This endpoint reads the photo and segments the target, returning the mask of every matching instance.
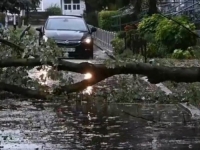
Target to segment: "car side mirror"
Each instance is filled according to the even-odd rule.
[[[91,31],[92,33],[97,31],[97,28],[93,27],[92,26]]]

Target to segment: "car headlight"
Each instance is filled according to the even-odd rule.
[[[89,37],[86,38],[82,41],[87,44],[90,44],[92,41],[93,40]]]

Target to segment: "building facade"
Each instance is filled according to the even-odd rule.
[[[68,15],[72,14],[77,15],[82,15],[84,12],[86,8],[85,5],[85,1],[83,0],[41,0],[41,2],[37,9],[39,13],[40,12],[44,11],[48,8],[52,6],[56,6],[55,5],[61,8],[62,10],[63,15]]]

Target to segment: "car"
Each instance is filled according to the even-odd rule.
[[[61,16],[49,16],[44,26],[42,27],[36,28],[36,30],[40,32],[40,36],[42,36],[47,39],[49,38],[54,39],[58,46],[62,48],[63,50],[64,58],[72,58],[70,57],[76,58],[93,59],[93,46],[94,42],[92,37],[92,33],[97,31],[98,30],[94,27],[89,28],[85,20],[82,16],[72,15],[63,15]]]

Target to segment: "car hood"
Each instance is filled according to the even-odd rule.
[[[80,40],[86,36],[87,36],[88,33],[87,32],[77,31],[67,31],[51,30],[45,30],[45,36],[49,38],[51,38],[55,40]]]

